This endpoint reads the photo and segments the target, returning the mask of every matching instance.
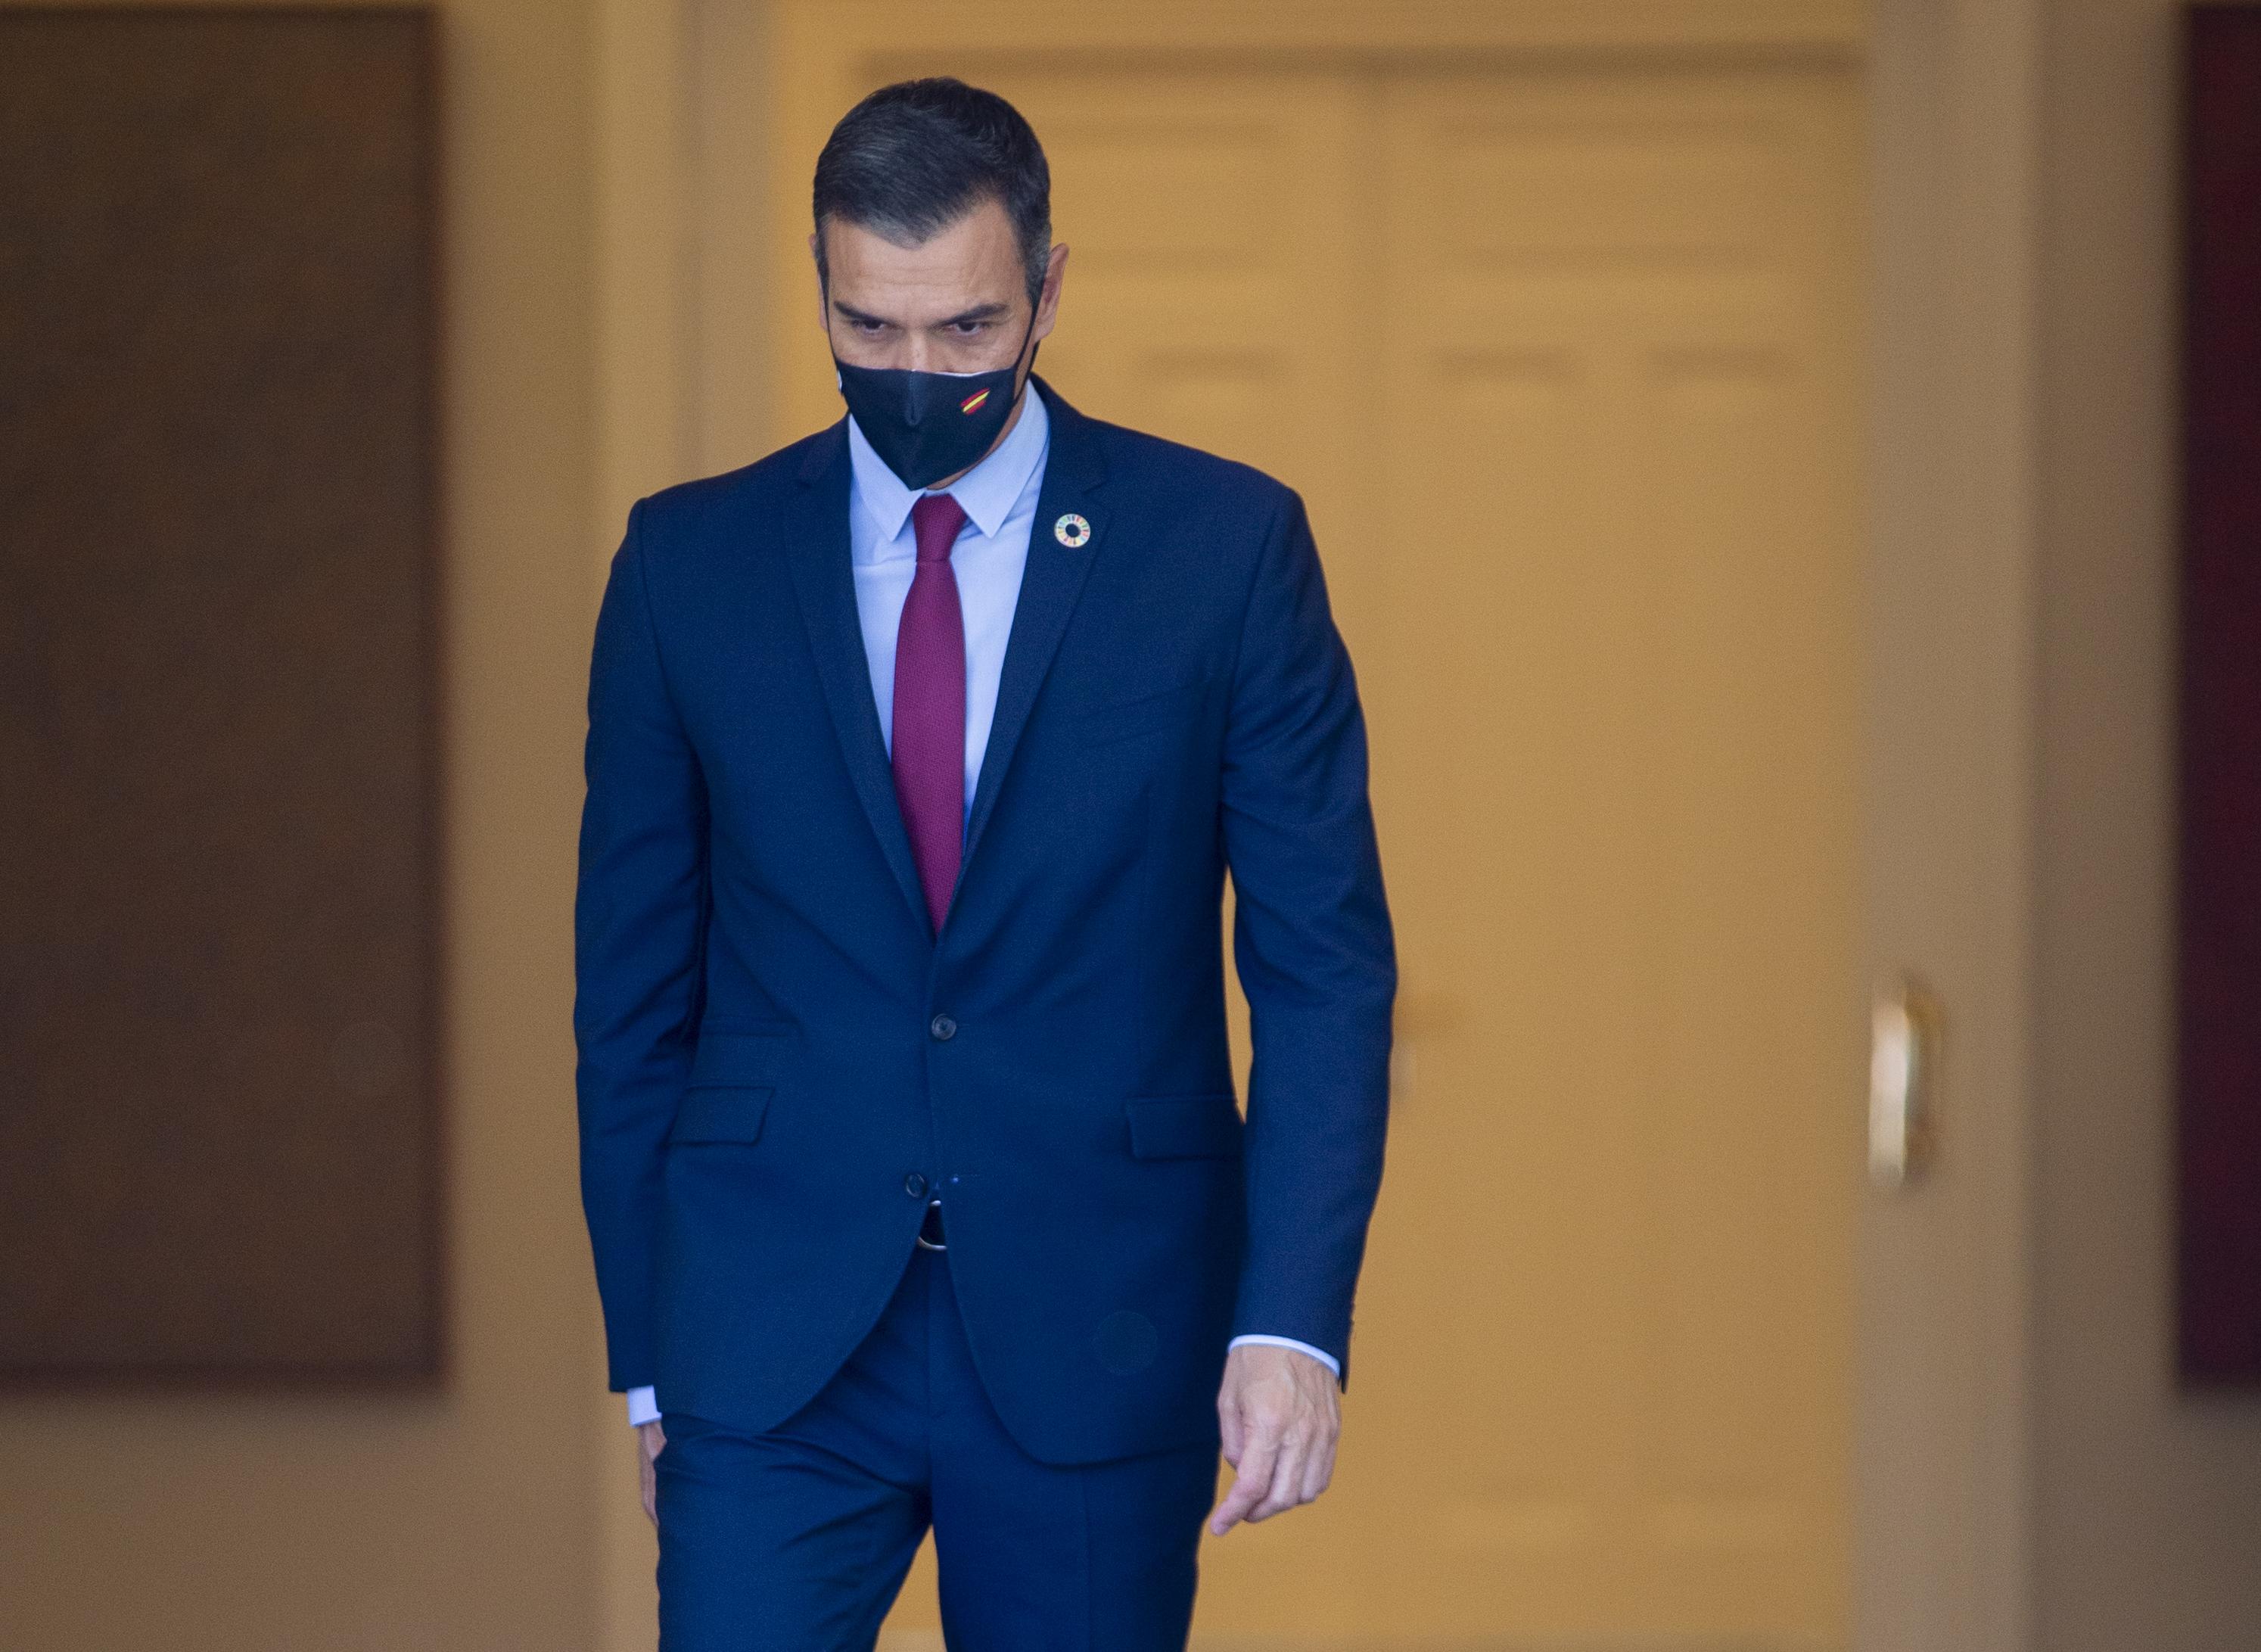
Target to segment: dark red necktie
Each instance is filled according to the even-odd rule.
[[[967,516],[950,494],[922,494],[911,509],[918,558],[915,573],[900,617],[894,669],[891,756],[896,794],[935,930],[940,934],[957,878],[962,850],[965,805],[965,668],[963,617],[949,554]]]

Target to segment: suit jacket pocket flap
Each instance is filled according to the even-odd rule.
[[[695,1048],[689,1081],[690,1086],[769,1083],[775,1077],[778,1061],[784,1051],[787,1028],[782,1025],[775,1031],[701,1031]]]
[[[1126,1103],[1132,1156],[1142,1159],[1153,1159],[1236,1155],[1240,1150],[1243,1124],[1231,1093],[1200,1095],[1134,1099]]]
[[[739,1086],[710,1086],[688,1088],[678,1105],[668,1138],[671,1144],[698,1143],[751,1143],[758,1140],[772,1092],[772,1088]]]

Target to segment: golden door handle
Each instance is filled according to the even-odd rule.
[[[1871,1182],[1884,1190],[1898,1190],[1923,1174],[1936,1153],[1938,1074],[1944,1019],[1939,1001],[1914,976],[1905,974],[1877,990],[1872,1003],[1869,1113],[1869,1171]]]

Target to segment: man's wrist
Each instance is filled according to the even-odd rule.
[[[628,1390],[626,1398],[629,1423],[634,1426],[658,1419],[660,1413],[656,1399],[655,1385],[643,1385]]]
[[[1264,1333],[1243,1333],[1230,1340],[1229,1348],[1248,1344],[1283,1347],[1303,1354],[1325,1366],[1340,1381],[1340,1364],[1335,1357],[1312,1345],[1290,1338]]]

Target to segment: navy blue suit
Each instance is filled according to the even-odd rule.
[[[635,505],[604,598],[593,655],[576,932],[583,1186],[616,1390],[652,1382],[668,1418],[751,1439],[806,1413],[900,1299],[926,1203],[944,1200],[951,1309],[1002,1433],[1038,1465],[1081,1465],[1217,1445],[1215,1398],[1229,1336],[1244,1329],[1303,1340],[1348,1362],[1353,1291],[1382,1161],[1395,960],[1367,797],[1364,723],[1300,499],[1254,470],[1080,416],[1038,381],[1053,421],[1050,454],[954,895],[941,934],[932,932],[896,801],[863,655],[850,565],[845,427],[839,424],[740,470],[660,492]],[[1218,911],[1228,866],[1237,890],[1236,962],[1253,1014],[1254,1059],[1244,1126],[1229,1064]],[[1071,512],[1092,529],[1072,548],[1052,528]]]

